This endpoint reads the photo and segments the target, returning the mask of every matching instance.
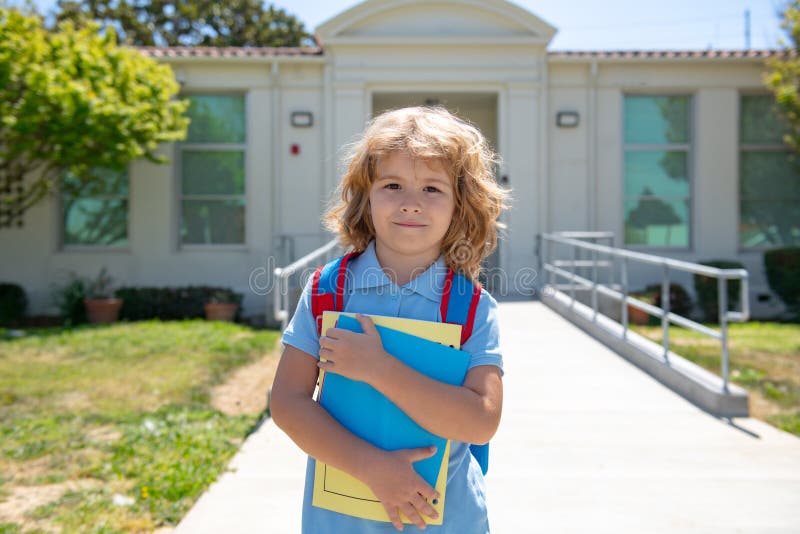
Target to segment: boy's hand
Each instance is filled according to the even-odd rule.
[[[423,529],[427,526],[422,518],[423,514],[434,519],[438,517],[438,512],[429,504],[440,497],[439,493],[414,471],[412,463],[433,456],[436,452],[435,446],[412,449],[404,449],[393,451],[381,451],[376,460],[370,463],[364,481],[380,500],[396,530],[403,531],[403,525],[400,515],[400,511],[419,528]]]
[[[328,372],[336,373],[352,379],[362,381],[373,384],[381,366],[389,356],[384,350],[381,341],[380,336],[371,318],[357,313],[357,319],[365,333],[358,333],[338,328],[329,328],[320,339],[320,357],[329,361],[318,363],[318,367]]]

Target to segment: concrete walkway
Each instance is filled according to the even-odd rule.
[[[491,525],[494,533],[650,533],[800,533],[800,439],[754,419],[721,420],[702,412],[538,302],[519,302],[500,305],[502,343],[506,369],[504,412],[501,427],[492,442],[490,466],[487,482]],[[175,531],[180,534],[225,533],[298,533],[305,457],[270,420],[248,439],[231,464],[235,472],[225,473],[196,504]]]

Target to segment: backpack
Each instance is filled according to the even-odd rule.
[[[440,306],[441,316],[446,323],[462,325],[461,342],[462,347],[472,333],[475,314],[480,296],[481,286],[449,268],[444,284],[442,299]],[[318,334],[322,335],[322,315],[324,311],[343,311],[344,289],[348,263],[361,253],[353,252],[340,257],[329,262],[315,271],[312,284],[311,301],[312,314],[315,318]],[[488,472],[488,457],[489,443],[482,445],[470,444],[470,451],[478,462],[484,475]]]

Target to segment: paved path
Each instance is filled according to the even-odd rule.
[[[501,303],[500,309],[506,373],[504,379],[505,396],[503,422],[492,443],[490,469],[486,482],[493,533],[612,533],[616,534],[703,533],[800,533],[800,439],[754,419],[721,420],[702,412],[538,302]],[[305,456],[270,421],[248,439],[231,464],[237,471],[225,474],[198,502],[174,532],[181,534],[230,533],[298,533]]]

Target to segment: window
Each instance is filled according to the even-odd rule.
[[[740,102],[740,147],[739,180],[740,202],[739,238],[741,247],[760,247],[800,245],[800,177],[798,157],[783,143],[782,138],[787,128],[774,106],[774,98],[770,95],[742,95]]]
[[[626,95],[624,101],[624,196],[625,244],[660,247],[688,247],[690,234],[691,188],[689,174],[691,141],[690,136],[690,110],[691,100],[689,96],[652,96]]]
[[[71,174],[67,174],[63,180],[61,200],[62,204],[62,242],[64,246],[98,246],[121,247],[128,245],[128,171],[115,171],[107,169],[96,169],[92,172],[94,179],[84,181]]]
[[[187,140],[179,145],[180,157],[181,215],[180,234],[181,243],[189,245],[218,244],[243,244],[245,239],[245,106],[244,95],[189,95],[190,105],[188,112],[191,122],[188,129]]]

